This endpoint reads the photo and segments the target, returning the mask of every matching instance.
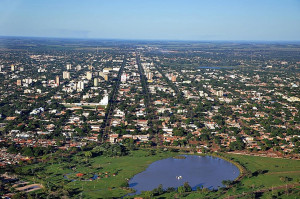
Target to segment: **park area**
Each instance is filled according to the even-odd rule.
[[[158,160],[179,155],[175,152],[165,151],[161,149],[138,149],[130,152],[127,156],[113,157],[98,156],[96,157],[86,156],[84,152],[80,152],[75,155],[51,159],[35,164],[20,167],[17,171],[20,177],[27,181],[38,184],[42,184],[44,188],[36,192],[41,196],[46,195],[52,195],[57,197],[68,196],[74,197],[79,196],[83,198],[93,198],[122,197],[134,191],[128,187],[128,180],[136,174],[145,170],[149,164]],[[299,189],[300,169],[300,164],[299,160],[284,159],[228,154],[218,154],[223,158],[239,164],[246,170],[242,172],[243,177],[240,182],[234,182],[226,188],[222,188],[214,191],[203,189],[179,195],[175,190],[163,193],[156,197],[185,197],[189,198],[210,197],[224,198],[234,196],[252,195],[256,192],[261,191],[260,195],[264,196],[270,194],[269,188],[277,193],[281,190],[282,193],[289,191],[290,196],[298,194],[297,189]],[[140,195],[145,197],[144,192]]]
[[[113,197],[121,197],[133,191],[128,188],[128,180],[136,174],[146,169],[149,164],[157,160],[169,157],[176,154],[172,152],[165,152],[161,151],[153,153],[148,152],[152,150],[138,150],[136,151],[131,151],[129,155],[120,157],[109,157],[99,156],[94,158],[92,157],[88,158],[82,154],[83,155],[75,155],[69,158],[65,158],[52,160],[22,167],[18,171],[25,180],[43,184],[48,194],[56,195],[60,194],[79,195],[84,198]]]

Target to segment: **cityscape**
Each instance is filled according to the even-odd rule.
[[[221,38],[217,40],[147,38],[143,39],[98,38],[77,38],[73,36],[26,35],[7,34],[0,32],[0,70],[0,198],[227,198],[298,198],[300,194],[300,58],[300,38],[259,41],[248,39],[228,40]]]

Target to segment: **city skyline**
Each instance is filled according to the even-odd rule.
[[[19,0],[13,2],[4,0],[0,2],[0,36],[9,36],[44,37],[73,38],[96,39],[163,40],[179,40],[210,41],[225,40],[237,41],[241,40],[260,41],[299,41],[300,39],[300,2],[296,0],[280,1],[238,1],[234,0],[226,1],[197,1],[191,0],[186,2],[178,1],[153,1],[149,2],[132,0],[128,1],[91,1],[87,2],[77,1],[60,1],[42,2],[30,0],[26,1]]]

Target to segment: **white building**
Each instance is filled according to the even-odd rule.
[[[72,65],[71,64],[67,64],[66,67],[67,70],[71,70]]]
[[[110,72],[111,68],[104,68],[103,71],[103,73],[108,74]]]
[[[98,85],[98,78],[94,78],[94,86],[97,87]]]
[[[124,72],[121,76],[121,82],[124,83],[126,82],[127,78],[127,74],[125,73]]]
[[[30,78],[26,78],[25,81],[26,84],[30,84],[34,81]]]
[[[84,88],[84,82],[83,81],[79,81],[77,84],[77,91],[82,91]]]
[[[15,71],[15,66],[13,65],[11,65],[11,71]]]
[[[109,101],[109,98],[107,94],[106,94],[102,100],[101,100],[99,104],[105,106],[107,106]]]
[[[146,76],[148,80],[152,80],[153,76],[153,73],[149,72],[148,73],[147,71]]]
[[[77,65],[76,68],[77,71],[80,71],[81,69],[81,65]]]
[[[91,80],[93,75],[92,76],[92,72],[88,71],[86,74],[86,78],[89,80]]]
[[[220,90],[216,92],[216,95],[220,97],[224,96],[223,95],[223,91],[221,90]]]
[[[66,71],[64,71],[63,74],[63,79],[70,79],[70,72]]]

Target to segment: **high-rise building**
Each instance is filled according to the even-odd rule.
[[[11,71],[15,71],[15,65],[12,64],[11,67]]]
[[[77,91],[82,91],[84,88],[84,82],[83,81],[79,81],[77,84]]]
[[[21,86],[22,85],[22,81],[21,80],[17,80],[17,86]]]
[[[59,76],[56,76],[56,85],[59,86],[60,84],[60,80]]]
[[[67,70],[71,70],[72,66],[71,64],[67,64],[66,67]]]
[[[93,75],[92,76],[92,72],[88,71],[86,74],[86,78],[89,80],[91,80]]]
[[[121,76],[121,82],[124,83],[126,82],[127,78],[127,74],[125,73],[124,72]]]
[[[94,78],[94,86],[97,87],[98,85],[98,78]]]
[[[152,80],[153,76],[154,75],[150,72],[147,72],[146,76],[148,80]]]
[[[66,71],[64,71],[63,74],[63,79],[70,79],[70,72]]]

